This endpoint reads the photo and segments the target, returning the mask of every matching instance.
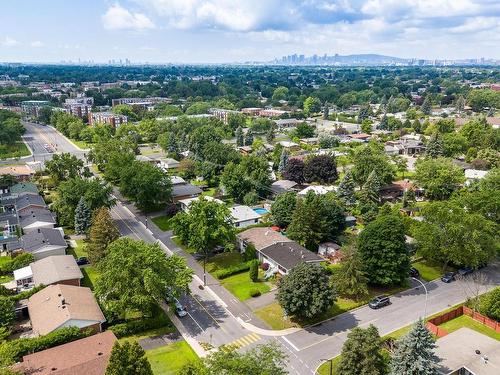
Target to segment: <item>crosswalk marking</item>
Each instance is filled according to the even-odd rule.
[[[238,348],[241,348],[249,345],[260,340],[261,338],[257,333],[252,333],[235,340],[225,346],[234,346]]]

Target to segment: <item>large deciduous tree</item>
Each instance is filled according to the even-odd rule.
[[[312,157],[306,161],[303,174],[306,182],[331,183],[335,182],[338,177],[337,169],[335,159],[333,156],[327,155],[318,155]]]
[[[438,362],[441,360],[433,353],[436,346],[432,336],[425,326],[424,321],[420,319],[412,328],[409,333],[396,342],[396,349],[391,360],[390,373],[394,375],[439,375]]]
[[[107,249],[107,253],[100,265],[101,274],[96,283],[96,293],[105,310],[117,317],[123,317],[127,311],[138,311],[145,315],[150,315],[159,301],[163,301],[167,295],[177,297],[181,294],[186,292],[192,277],[192,270],[187,268],[185,259],[176,255],[167,256],[158,244],[148,244],[142,241],[136,241],[129,238],[123,237],[110,244]]]
[[[285,228],[289,225],[292,220],[293,214],[295,210],[297,199],[296,193],[292,192],[286,192],[277,196],[271,207],[271,213],[274,223],[280,227]]]
[[[71,178],[82,177],[90,177],[90,171],[88,167],[84,167],[83,161],[77,158],[76,156],[69,153],[62,153],[53,155],[52,160],[47,161],[45,165],[46,171],[56,184],[67,180]]]
[[[299,159],[295,158],[289,159],[283,172],[283,176],[284,178],[295,182],[300,184],[304,182],[304,171],[305,165],[303,161]]]
[[[310,318],[318,315],[324,312],[331,307],[336,298],[336,292],[325,269],[316,264],[306,263],[301,263],[292,269],[279,283],[277,298],[284,311],[288,314],[301,318]]]
[[[431,199],[446,199],[458,188],[460,184],[464,182],[465,178],[463,171],[457,166],[452,163],[451,160],[443,158],[438,158],[436,159],[426,159],[418,160],[416,164],[416,173],[415,178],[419,185],[421,187],[425,189],[425,195]]]
[[[385,154],[382,147],[378,144],[367,144],[369,145],[358,147],[356,150],[353,157],[353,161],[354,165],[351,171],[355,181],[359,186],[363,186],[367,180],[370,174],[374,171],[378,177],[381,184],[387,184],[392,182],[394,175],[394,166],[390,163],[389,158]]]
[[[367,277],[371,283],[385,285],[403,284],[408,279],[409,266],[409,255],[405,243],[405,230],[403,222],[399,216],[393,215],[381,215],[372,222],[368,224],[360,234],[358,240],[358,249]]]
[[[139,344],[135,341],[127,341],[123,343],[116,341],[113,347],[107,368],[106,367],[105,375],[153,375],[153,372],[147,358],[145,352]]]

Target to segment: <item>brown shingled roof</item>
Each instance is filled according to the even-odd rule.
[[[257,251],[269,246],[278,242],[287,242],[292,241],[280,233],[273,230],[269,228],[261,227],[256,227],[245,230],[237,235],[238,238],[253,244]]]

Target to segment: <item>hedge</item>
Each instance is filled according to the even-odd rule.
[[[83,338],[87,337],[91,334],[91,330],[82,330],[77,327],[67,327],[59,329],[44,336],[33,338],[23,338],[4,342],[0,344],[0,365],[8,366],[20,361],[24,355],[40,351]]]
[[[250,268],[250,262],[245,262],[247,263],[243,263],[226,268],[218,270],[214,272],[215,276],[219,279],[224,279],[233,275],[248,271]]]
[[[164,327],[173,327],[171,322],[163,311],[160,312],[162,313],[155,317],[151,318],[138,319],[116,324],[109,327],[109,331],[110,330],[119,338],[128,336],[149,330]]]

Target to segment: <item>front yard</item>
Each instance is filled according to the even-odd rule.
[[[163,231],[167,231],[172,229],[171,224],[171,218],[167,216],[158,216],[151,219],[156,226]]]
[[[151,365],[154,375],[173,375],[178,374],[180,369],[187,364],[198,359],[196,354],[186,341],[180,341],[146,351],[146,356]]]
[[[96,268],[92,265],[88,265],[83,267],[79,267],[84,277],[81,283],[83,287],[88,287],[93,290],[94,286],[99,274]],[[83,257],[87,257],[86,247],[85,240],[81,239],[74,240],[77,246],[75,247],[71,247],[67,252],[72,255],[76,258]]]
[[[431,281],[440,278],[443,274],[443,269],[441,264],[435,263],[429,261],[423,260],[415,262],[411,265],[416,268],[419,272],[421,277],[424,281]]]
[[[16,142],[15,144],[9,145],[4,145],[0,146],[0,157],[1,159],[12,158],[18,158],[31,155],[30,154],[30,152],[24,142]]]

